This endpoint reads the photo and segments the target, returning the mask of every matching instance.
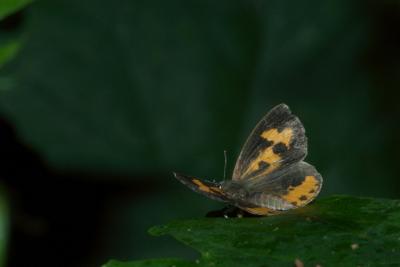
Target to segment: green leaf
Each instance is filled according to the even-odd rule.
[[[400,201],[368,198],[359,198],[347,196],[333,196],[315,202],[307,207],[276,216],[256,218],[210,218],[191,220],[177,221],[150,229],[150,233],[154,235],[170,235],[201,253],[201,258],[191,262],[167,259],[149,260],[126,263],[111,261],[104,267],[171,266],[226,266],[292,266],[296,260],[308,266],[400,266]]]
[[[0,68],[14,57],[18,51],[20,47],[20,40],[18,39],[13,39],[1,45],[0,46]]]
[[[34,0],[3,0],[1,1],[0,2],[0,20],[13,13],[21,9],[33,1]]]
[[[138,261],[130,263],[126,263],[113,260],[102,266],[105,267],[132,267],[163,266],[168,266],[173,267],[171,266],[180,267],[185,267],[200,266],[194,262],[184,261],[186,260],[172,259],[162,259],[158,260],[156,259],[154,260],[150,260]]]

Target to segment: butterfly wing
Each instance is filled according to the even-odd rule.
[[[175,178],[176,178],[185,185],[189,187],[191,189],[196,192],[204,195],[212,199],[227,202],[228,200],[225,196],[224,192],[221,188],[219,183],[211,182],[212,181],[201,180],[197,178],[184,175],[176,173],[174,173]]]
[[[301,122],[296,116],[292,114],[288,106],[284,104],[280,104],[272,109],[269,113],[265,115],[252,132],[246,142],[237,160],[234,170],[232,180],[243,180],[254,179],[260,177],[265,177],[273,172],[286,167],[303,159],[307,153],[307,141],[304,128]]]
[[[267,209],[280,211],[292,209],[304,206],[313,200],[320,192],[323,180],[322,177],[313,166],[303,161],[276,172],[268,179],[262,179],[252,182],[250,180],[249,189],[250,193],[246,202],[250,203],[249,207],[243,207],[241,208],[251,213],[255,213]]]

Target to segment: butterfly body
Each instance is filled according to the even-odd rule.
[[[221,188],[223,192],[225,192],[226,197],[232,202],[239,203],[243,202],[249,197],[250,191],[246,188],[246,184],[242,182],[239,182],[231,180],[232,181],[224,181],[220,183]]]
[[[193,190],[210,198],[231,204],[253,214],[262,215],[269,215],[304,206],[314,199],[320,191],[322,184],[322,177],[313,166],[303,161],[307,153],[307,141],[304,128],[299,119],[293,115],[287,105],[281,104],[272,109],[257,125],[248,138],[237,160],[231,180],[216,183],[180,174],[174,173],[176,178]]]

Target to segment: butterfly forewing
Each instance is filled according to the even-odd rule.
[[[176,173],[174,173],[174,176],[181,182],[196,192],[204,195],[215,200],[224,201],[224,202],[228,201],[223,191],[220,187],[219,183],[203,180],[197,178],[184,175]]]
[[[247,180],[266,176],[280,169],[285,168],[303,159],[307,153],[307,142],[304,128],[299,119],[291,113],[290,109],[284,104],[280,104],[272,109],[257,125],[248,138],[237,160],[233,174],[233,180]]]

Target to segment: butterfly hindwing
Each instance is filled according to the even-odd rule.
[[[303,125],[297,117],[292,114],[288,106],[284,104],[280,104],[272,109],[257,125],[248,138],[237,160],[233,174],[233,180],[244,180],[267,176],[273,172],[286,167],[303,159],[307,153],[307,142]]]
[[[226,202],[228,201],[224,193],[221,189],[219,183],[203,180],[197,178],[184,175],[176,173],[174,173],[174,176],[181,182],[196,192],[204,195],[215,200],[223,201]]]
[[[300,162],[280,171],[275,173],[270,179],[260,179],[254,184],[249,184],[250,192],[247,202],[254,206],[276,210],[286,210],[304,206],[310,202],[319,194],[322,184],[322,177],[313,166],[303,161]]]

